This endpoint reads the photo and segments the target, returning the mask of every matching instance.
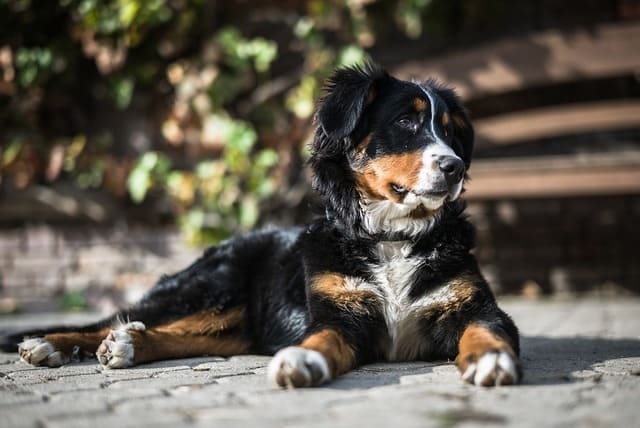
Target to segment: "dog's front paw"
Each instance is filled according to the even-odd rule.
[[[323,355],[316,351],[306,349],[299,347],[287,347],[275,354],[268,367],[268,378],[281,387],[300,387],[317,386],[331,379],[328,365]]]
[[[134,365],[134,341],[131,332],[136,331],[145,331],[145,325],[140,322],[133,322],[123,325],[111,331],[98,347],[96,355],[103,368],[112,369],[129,367]]]
[[[472,354],[461,357],[462,364],[459,365],[463,380],[476,385],[487,386],[511,385],[519,382],[521,377],[521,370],[519,360],[509,352],[502,350],[496,350],[483,353],[479,356]]]
[[[23,341],[18,346],[20,358],[22,361],[35,366],[56,367],[62,366],[70,361],[70,358],[62,352],[55,349],[55,347],[49,342],[42,338],[31,338]]]

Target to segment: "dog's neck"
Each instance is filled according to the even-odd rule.
[[[380,236],[384,240],[412,239],[418,236],[428,233],[436,224],[441,214],[441,209],[423,213],[418,216],[414,215],[416,208],[407,206],[400,205],[388,200],[380,201],[370,201],[363,198],[360,201],[362,221],[362,228],[368,233],[375,236]],[[385,239],[388,235],[389,239]]]
[[[326,206],[326,219],[340,228],[342,233],[354,238],[377,242],[401,242],[406,241],[415,244],[426,241],[432,241],[437,239],[446,240],[449,235],[457,235],[458,229],[473,229],[464,214],[465,204],[464,200],[459,200],[446,202],[440,209],[431,216],[412,223],[401,221],[397,223],[402,227],[395,229],[373,229],[365,224],[367,213],[362,208],[358,210],[358,218],[355,222],[349,218],[341,218],[338,212],[334,211],[330,206]],[[360,202],[359,207],[363,207]],[[389,223],[393,225],[394,221]],[[401,228],[407,225],[411,226]]]

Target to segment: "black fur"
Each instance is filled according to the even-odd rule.
[[[271,354],[286,346],[298,344],[305,336],[328,327],[340,331],[354,350],[359,364],[385,359],[390,338],[381,305],[377,301],[363,302],[370,310],[357,312],[338,305],[326,296],[310,292],[309,285],[315,276],[330,272],[375,283],[376,279],[371,267],[383,263],[376,250],[378,243],[388,240],[409,240],[413,243],[412,256],[423,260],[411,283],[409,297],[414,301],[460,277],[471,278],[468,286],[473,298],[456,310],[437,307],[424,313],[419,325],[427,345],[418,357],[422,359],[452,359],[456,357],[458,342],[466,326],[473,322],[483,325],[510,344],[518,354],[518,331],[509,317],[499,309],[470,252],[474,245],[474,230],[463,212],[465,203],[460,200],[446,202],[431,227],[410,236],[367,232],[363,226],[362,196],[356,184],[353,165],[358,144],[368,135],[373,135],[371,144],[366,148],[368,157],[400,153],[423,147],[432,136],[416,136],[392,125],[399,115],[406,114],[407,101],[422,93],[415,84],[394,79],[378,66],[339,69],[330,80],[316,116],[317,124],[310,162],[313,173],[313,187],[323,200],[326,214],[302,229],[268,229],[233,238],[207,250],[202,257],[182,272],[161,278],[157,284],[138,304],[94,325],[82,329],[95,331],[119,318],[142,321],[149,328],[205,310],[221,312],[239,306],[246,307],[246,323],[233,333],[252,342],[251,352]],[[450,125],[448,143],[469,168],[473,146],[473,130],[467,114],[453,91],[432,80],[422,84],[437,100],[436,108],[444,110],[456,118]],[[55,328],[5,336],[2,349],[13,349],[23,335],[40,335],[61,329]],[[429,118],[437,115],[429,106]],[[80,331],[77,327],[64,331]]]

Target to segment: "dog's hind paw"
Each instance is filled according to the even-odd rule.
[[[470,383],[483,386],[495,386],[516,384],[521,380],[519,360],[508,352],[502,351],[495,351],[487,352],[482,355],[476,360],[470,362],[462,374],[462,379]]]
[[[134,365],[134,357],[135,351],[134,346],[134,342],[131,331],[141,331],[145,330],[145,325],[140,322],[132,322],[123,325],[111,331],[98,347],[96,355],[103,368],[109,369],[126,368]]]
[[[33,338],[25,340],[18,345],[18,349],[21,361],[34,366],[57,367],[61,366],[69,362],[70,358],[62,352],[55,349],[55,347],[49,342],[42,338]]]
[[[324,357],[319,352],[298,347],[291,346],[283,349],[276,353],[269,365],[268,370],[268,375],[269,379],[281,387],[300,387],[317,386],[331,379],[328,365]]]

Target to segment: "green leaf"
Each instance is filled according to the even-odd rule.
[[[359,64],[367,60],[368,56],[365,51],[361,48],[357,46],[353,45],[349,45],[340,50],[338,57],[337,66],[341,67],[354,65]]]
[[[122,27],[127,27],[131,25],[135,19],[140,9],[140,5],[138,1],[124,0],[119,0],[119,15],[120,23]]]
[[[71,291],[64,294],[60,299],[60,305],[64,311],[87,309],[87,300],[84,291]]]
[[[235,121],[228,136],[228,147],[231,149],[247,155],[255,143],[257,139],[256,133],[250,125],[244,122],[239,121]]]
[[[252,55],[254,58],[254,67],[259,72],[264,72],[268,70],[271,64],[277,55],[277,45],[275,42],[260,38],[252,40]]]
[[[185,228],[186,227],[193,230],[199,229],[203,226],[204,222],[205,215],[203,211],[198,209],[191,209],[183,218]]]
[[[289,91],[286,100],[286,107],[298,117],[304,119],[311,117],[315,108],[315,101],[318,90],[318,81],[312,76],[307,76],[303,78],[298,86]]]
[[[267,198],[268,196],[272,195],[275,190],[273,180],[269,179],[263,179],[258,182],[256,187],[254,191],[257,196],[261,199]]]
[[[256,154],[254,161],[254,165],[259,168],[261,168],[265,170],[270,168],[276,165],[279,159],[279,155],[275,150],[271,149],[263,149]]]
[[[173,171],[169,173],[167,177],[166,182],[167,187],[172,189],[175,191],[177,191],[181,185],[184,178],[184,174],[181,172],[175,171]]]
[[[257,199],[251,195],[246,195],[242,200],[240,208],[240,214],[239,218],[240,224],[244,229],[248,229],[254,226],[258,220],[259,214],[259,209]]]
[[[297,37],[301,39],[305,38],[310,35],[314,28],[315,24],[313,20],[307,16],[302,16],[296,23],[294,27],[294,33]]]
[[[137,165],[136,164],[136,169],[139,169],[147,171],[151,171],[156,165],[158,161],[159,156],[157,152],[147,152],[140,158]]]
[[[127,108],[131,101],[133,93],[134,87],[134,80],[131,78],[119,78],[112,81],[110,87],[110,94],[115,103],[118,108],[123,109]]]
[[[15,161],[19,154],[24,144],[24,141],[19,139],[13,139],[2,153],[2,159],[1,166],[5,167]]]
[[[149,171],[141,168],[135,168],[130,174],[127,180],[127,189],[131,197],[134,202],[139,203],[143,201],[151,185],[151,177]]]

